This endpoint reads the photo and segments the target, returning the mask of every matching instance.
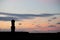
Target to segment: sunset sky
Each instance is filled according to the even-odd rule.
[[[16,20],[15,24],[16,28],[16,31],[25,31],[35,33],[40,33],[45,32],[43,33],[48,32],[60,32],[60,0],[0,0],[0,31],[10,31],[11,24],[10,20],[15,19]]]

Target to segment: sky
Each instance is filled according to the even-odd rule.
[[[14,31],[18,32],[16,31],[20,32],[20,31],[32,33],[55,33],[60,32],[60,17],[59,19],[60,16],[56,15],[59,17],[54,16],[52,17],[53,16],[47,17],[40,17],[28,18],[30,19],[26,18],[28,19],[24,18],[26,19],[21,19],[20,21],[16,21],[15,24],[16,30]],[[9,21],[5,21],[0,19],[1,20],[0,23],[0,32],[2,31],[6,32],[4,31],[11,31],[11,22]],[[9,18],[9,17],[8,16],[8,18]],[[6,20],[6,19],[5,18],[5,20]]]
[[[17,31],[25,31],[33,33],[38,33],[45,32],[43,33],[47,32],[51,32],[49,33],[54,32],[60,32],[60,0],[0,0],[0,31],[12,31],[10,30],[11,28],[11,22],[9,22],[13,19],[17,21],[15,22],[16,30]]]
[[[60,32],[60,14],[36,14],[38,15],[34,14],[10,14],[2,12],[0,12],[0,33],[2,31],[6,32],[4,31],[11,31],[11,22],[10,22],[13,18],[15,20],[15,24],[16,30],[14,31],[18,32],[16,31],[20,32],[20,31],[32,33],[55,33]]]
[[[17,14],[15,13],[22,14],[35,14],[48,13],[60,13],[60,0],[0,0],[0,12],[13,13],[14,13]]]

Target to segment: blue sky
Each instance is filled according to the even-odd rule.
[[[0,0],[0,12],[15,13],[24,14],[34,14],[47,13],[60,13],[60,7],[59,9],[60,5],[60,0]]]

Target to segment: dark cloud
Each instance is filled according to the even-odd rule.
[[[24,19],[34,19],[31,17],[22,17],[24,16],[18,18],[16,17],[0,17],[0,20],[5,21],[9,21],[13,19],[17,21],[20,21]]]
[[[53,20],[48,20],[49,22]]]
[[[0,20],[9,20],[13,19],[17,20],[28,19],[34,19],[36,17],[48,17],[53,16],[58,14],[18,14],[6,13],[0,12],[0,14],[4,15],[8,15],[7,16],[7,17],[1,17],[0,16]],[[12,16],[10,17],[9,18],[8,16]],[[55,18],[54,17],[54,19],[55,19]]]
[[[0,14],[6,15],[15,16],[19,17],[23,16],[26,17],[24,16],[30,17],[28,16],[39,17],[47,17],[51,16],[58,15],[58,14],[16,14],[8,13],[4,13],[0,12]],[[60,14],[59,14],[59,15],[60,15]]]
[[[19,20],[17,18],[9,17],[0,17],[0,20],[5,21],[9,21],[13,19],[15,20]]]
[[[54,17],[49,20],[47,21],[51,22],[53,18],[54,19],[57,19],[57,17]]]
[[[60,24],[60,22],[56,23],[59,24]]]
[[[19,23],[19,25],[22,25],[22,23]]]
[[[51,19],[47,21],[51,22],[52,20]],[[55,17],[53,18],[52,19],[58,19]]]
[[[54,25],[50,25],[47,27],[57,27]]]
[[[57,19],[57,17],[53,17],[52,19]]]

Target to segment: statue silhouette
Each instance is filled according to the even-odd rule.
[[[15,20],[11,20],[11,32],[15,32]]]

